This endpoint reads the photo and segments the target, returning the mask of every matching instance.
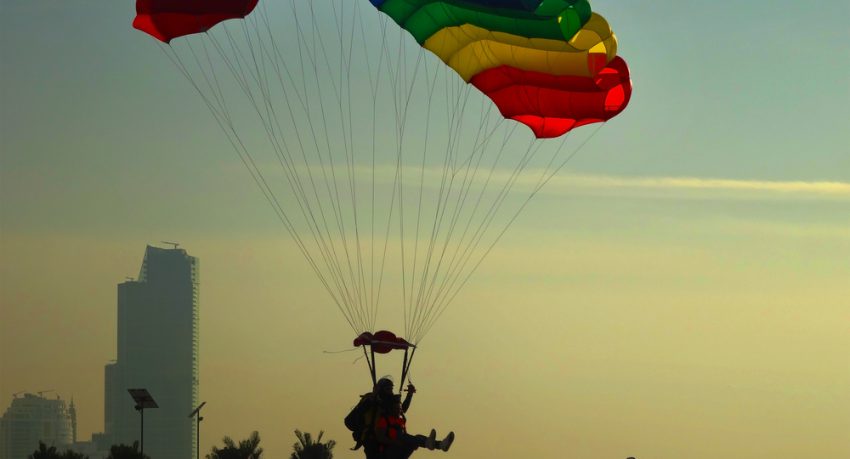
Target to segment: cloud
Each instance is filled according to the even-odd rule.
[[[798,181],[745,180],[722,178],[707,178],[687,176],[660,177],[599,175],[575,173],[560,173],[554,175],[539,192],[546,194],[555,195],[594,191],[607,194],[627,192],[642,191],[641,197],[688,197],[721,198],[771,197],[850,200],[850,182],[832,181]],[[405,186],[418,187],[421,179],[427,188],[439,188],[444,173],[442,167],[428,167],[423,171],[420,167],[402,166]],[[513,169],[499,168],[492,170],[481,170],[474,178],[473,189],[482,186],[489,179],[488,189],[496,191],[511,180]],[[520,192],[530,192],[541,182],[541,178],[547,176],[546,169],[525,169],[515,179],[514,190]],[[396,166],[384,165],[374,169],[376,183],[380,185],[391,185],[395,179]],[[373,172],[372,167],[356,166],[353,173],[359,183],[371,183]],[[347,180],[348,172],[344,167],[336,167],[335,172],[338,180]],[[311,169],[315,177],[321,177],[322,169],[314,165]],[[456,183],[460,183],[466,171],[462,168],[456,175]]]
[[[653,199],[756,199],[850,200],[850,182],[837,181],[768,180],[686,176],[635,176],[573,173],[561,171],[550,178],[538,193],[548,195],[569,195],[574,194],[608,196],[623,196]],[[505,185],[513,181],[512,193],[522,197],[532,191],[552,172],[541,168],[527,168],[516,176],[512,167],[481,168],[475,172],[461,166],[447,173],[442,166],[428,166],[423,169],[416,165],[405,165],[400,168],[403,187],[418,190],[421,184],[426,192],[435,192],[454,174],[453,191],[456,192],[463,182],[470,184],[474,196],[486,186],[488,192],[497,193]],[[334,180],[345,189],[350,188],[349,174],[353,174],[354,181],[358,187],[370,187],[374,178],[376,186],[388,188],[395,185],[398,170],[394,164],[371,165],[356,165],[350,169],[343,163],[324,167],[314,164],[305,167],[303,163],[295,167],[305,181],[309,174],[321,189],[325,187],[324,180]],[[282,185],[287,184],[285,174],[279,164],[258,162],[258,167],[265,177]]]
[[[818,196],[850,199],[850,183],[833,181],[775,181],[688,177],[624,177],[596,175],[569,175],[555,176],[548,185],[554,190],[563,190],[567,188],[591,188],[671,191],[675,190],[710,192],[731,192],[779,194],[791,197],[796,196]]]

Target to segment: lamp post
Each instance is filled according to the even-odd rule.
[[[144,456],[144,409],[157,408],[159,407],[147,390],[142,388],[143,389],[127,389],[136,404],[135,409],[140,412],[141,420],[141,432],[140,436],[141,452]]]
[[[196,449],[197,459],[199,459],[200,455],[200,423],[204,418],[200,415],[200,411],[204,406],[207,403],[204,401],[188,415],[189,418],[196,417]]]

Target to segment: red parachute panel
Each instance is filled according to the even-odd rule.
[[[218,23],[230,19],[243,18],[253,11],[259,0],[137,0],[136,5],[137,15],[133,22],[133,27],[147,33],[161,41],[168,43],[173,39],[182,36],[196,33],[205,32]]]
[[[471,83],[493,100],[504,117],[513,119],[529,126],[538,138],[549,138],[561,136],[573,129],[584,125],[609,120],[624,110],[630,99],[632,88],[627,65],[623,59],[616,57],[594,77],[559,76],[527,71],[507,66],[502,66],[484,71],[472,78]]]

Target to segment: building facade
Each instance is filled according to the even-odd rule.
[[[140,438],[140,417],[127,390],[133,388],[146,388],[160,407],[144,411],[144,449],[146,454],[155,459],[190,459],[195,457],[195,422],[187,416],[198,403],[198,352],[199,262],[182,249],[169,249],[147,246],[138,279],[124,282],[118,285],[117,360],[105,366],[105,387],[104,436],[112,443],[132,444]]]
[[[40,441],[49,446],[54,446],[61,450],[67,448],[75,441],[76,413],[73,400],[69,406],[60,398],[46,398],[38,395],[28,393],[20,397],[13,398],[11,404],[0,419],[0,459],[27,459],[39,446]]]

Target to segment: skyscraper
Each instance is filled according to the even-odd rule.
[[[126,389],[132,388],[147,388],[160,407],[145,411],[145,454],[158,459],[190,459],[195,457],[195,423],[188,416],[198,402],[198,260],[181,248],[166,249],[147,246],[138,279],[118,284],[117,361],[105,366],[105,434],[112,443],[131,444],[140,438],[140,418]]]
[[[0,419],[0,459],[25,459],[39,447],[39,442],[62,449],[72,444],[76,422],[76,414],[73,401],[69,408],[61,398],[50,399],[37,395],[27,393],[20,397],[15,397],[10,406]]]

